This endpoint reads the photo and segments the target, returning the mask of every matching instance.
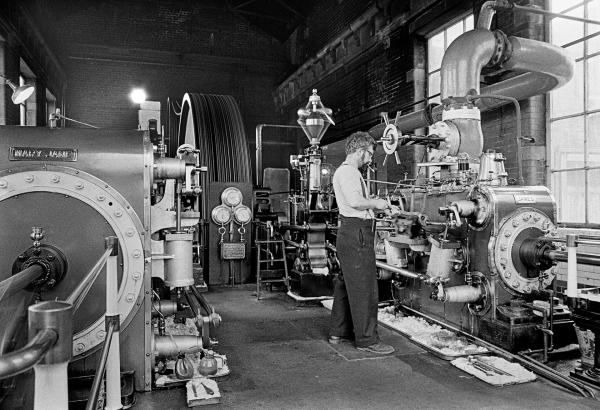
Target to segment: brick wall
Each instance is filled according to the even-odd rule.
[[[67,76],[66,105],[61,107],[66,116],[104,128],[132,129],[137,127],[137,106],[130,102],[128,95],[132,87],[144,87],[150,100],[161,102],[163,124],[167,122],[167,98],[180,101],[186,92],[222,94],[232,95],[240,106],[250,150],[254,155],[254,129],[258,123],[273,123],[278,121],[271,93],[288,67],[283,48],[279,42],[249,25],[245,20],[228,11],[224,1],[187,2],[168,0],[158,2],[141,0],[128,1],[126,7],[119,2],[82,0],[75,5],[67,0],[60,0],[53,3],[30,1],[29,6],[48,42],[54,46],[63,63]],[[288,163],[277,156],[270,155],[265,160],[265,166],[284,166]]]
[[[423,97],[425,88],[424,71],[426,64],[426,35],[457,16],[469,10],[469,5],[464,2],[450,1],[443,2],[429,1],[425,2],[411,2],[406,23],[389,35],[389,42],[368,50],[349,64],[324,77],[317,76],[311,86],[317,87],[325,105],[333,109],[336,126],[330,129],[322,142],[329,143],[345,137],[355,130],[367,130],[380,121],[378,115],[380,111],[388,111],[393,118],[395,111]],[[290,52],[304,52],[308,58],[321,49],[360,16],[367,6],[363,3],[355,2],[324,1],[309,15],[307,28],[298,33],[286,43]],[[522,135],[535,138],[534,143],[522,142],[523,173],[526,184],[533,185],[544,184],[546,180],[545,161],[545,96],[538,96],[521,101]],[[518,177],[515,117],[514,106],[506,106],[482,114],[482,125],[484,136],[484,148],[503,152],[507,160],[505,164],[510,179],[516,181]],[[540,40],[544,39],[543,17],[521,13],[501,12],[494,19],[492,28],[499,28],[507,34]],[[410,177],[414,176],[413,163],[422,159],[423,151],[412,148],[401,151],[403,162],[399,167],[391,163],[387,168],[387,176],[392,180],[402,178],[407,172]],[[306,89],[304,93],[281,108],[284,121],[294,121],[296,109],[306,103],[310,90]],[[400,9],[395,1],[390,3],[394,6],[387,9],[387,21],[407,11],[406,4]],[[543,6],[543,0],[525,0],[522,4]],[[476,15],[483,0],[470,4]],[[500,79],[491,77],[487,80],[496,81]],[[410,112],[413,108],[402,111]]]

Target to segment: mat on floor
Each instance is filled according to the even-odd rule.
[[[466,372],[491,385],[500,386],[524,383],[536,380],[536,375],[529,371],[519,364],[510,362],[502,358],[494,356],[479,356],[475,359],[471,357],[464,357],[456,359],[450,362],[454,366]]]

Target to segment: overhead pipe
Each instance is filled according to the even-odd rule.
[[[447,49],[442,62],[441,77],[441,100],[451,97],[464,97],[470,92],[486,95],[500,95],[514,98],[518,100],[545,93],[563,85],[573,77],[574,63],[563,48],[539,41],[510,36],[505,41],[505,46],[502,55],[495,54],[498,40],[491,31],[479,28],[460,35]],[[424,109],[407,114],[397,118],[395,124],[401,132],[428,126],[441,120],[444,107],[440,105],[435,107],[430,106]],[[493,57],[495,61],[503,61],[502,67],[522,74],[479,89],[479,79],[481,70]],[[509,103],[509,101],[501,100],[479,99],[473,104],[483,112],[494,109]],[[375,137],[381,137],[386,124],[379,124],[368,131]]]
[[[476,24],[476,28],[490,29],[492,20],[495,14],[497,9],[502,8],[507,8],[511,6],[508,2],[499,0],[501,1],[487,1],[481,6],[479,16]]]

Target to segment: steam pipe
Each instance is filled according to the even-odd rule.
[[[263,181],[262,180],[262,129],[266,127],[281,128],[301,128],[300,126],[294,125],[263,124],[258,124],[255,131],[256,167],[256,185],[261,186]]]
[[[519,100],[547,92],[566,83],[572,78],[575,64],[563,49],[543,42],[510,36],[509,41],[513,49],[510,57],[502,66],[518,71],[529,71],[495,84],[479,89],[479,78],[481,67],[488,62],[493,55],[496,45],[495,37],[491,32],[479,29],[475,30],[476,34],[465,33],[452,43],[444,56],[442,64],[442,73],[447,73],[450,67],[463,71],[477,69],[476,73],[451,74],[446,80],[442,74],[442,99],[452,96],[463,96],[473,89],[484,95],[503,95]],[[424,109],[407,114],[398,118],[395,123],[399,130],[406,131],[428,126],[440,120],[442,116],[443,106],[436,106],[429,113]],[[474,105],[483,112],[494,109],[506,104],[509,101],[480,99]],[[465,55],[470,55],[474,45],[468,42],[479,40],[484,41],[485,45],[476,47],[476,58],[465,59]],[[375,137],[381,137],[386,124],[379,124],[368,131]],[[451,78],[456,79],[462,75],[462,83],[453,87]],[[449,51],[457,61],[453,61],[446,57]],[[487,55],[489,59],[481,62]]]
[[[24,372],[30,369],[43,359],[44,355],[54,346],[58,339],[58,334],[54,329],[47,328],[39,331],[23,348],[0,357],[0,380],[14,376]]]
[[[481,7],[479,16],[476,24],[476,28],[487,29],[491,28],[491,23],[494,16],[497,8],[505,8],[510,5],[505,1],[486,1]]]
[[[171,335],[163,336],[154,334],[152,340],[152,350],[156,356],[165,357],[172,357],[180,353],[193,353],[201,351],[203,347],[201,337],[190,335]]]
[[[421,274],[416,273],[403,268],[388,264],[384,262],[377,260],[376,263],[376,267],[382,268],[398,274],[405,277],[412,279],[425,280],[427,279],[427,275]]]
[[[441,97],[442,101],[449,97],[463,97],[472,90],[479,94],[480,73],[483,66],[488,63],[493,56],[496,50],[496,38],[493,32],[486,29],[474,29],[463,34],[450,44],[443,56],[440,77],[441,75]]]
[[[476,302],[480,300],[484,297],[485,293],[485,289],[481,286],[459,285],[461,286],[456,286],[444,288],[444,302],[465,303],[469,303]]]
[[[177,302],[169,300],[163,299],[158,299],[160,300],[152,301],[154,309],[152,312],[153,317],[162,315],[165,316],[169,316],[174,314],[178,311],[178,307]]]

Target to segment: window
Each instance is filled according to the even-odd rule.
[[[35,91],[26,101],[20,104],[20,126],[36,126],[37,94]],[[19,86],[23,86],[27,83],[34,83],[36,77],[27,63],[21,58],[20,61],[20,65]]]
[[[445,51],[450,44],[459,36],[465,32],[473,29],[474,24],[473,15],[471,14],[449,24],[429,37],[427,43],[427,92],[428,102],[440,102],[439,96],[441,83],[440,80],[440,74],[442,59]]]
[[[551,189],[558,203],[558,221],[564,223],[589,226],[600,224],[600,213],[595,209],[600,200],[600,186],[597,182],[600,177],[600,26],[586,23],[553,17],[550,21],[550,41],[554,44],[561,46],[576,60],[574,78],[564,86],[550,93],[548,108],[548,157]],[[600,0],[551,0],[549,4],[552,12],[595,20],[600,20]]]
[[[45,118],[47,122],[48,119],[50,114],[55,112],[56,110],[56,98],[52,92],[48,89],[46,89],[46,113]]]

